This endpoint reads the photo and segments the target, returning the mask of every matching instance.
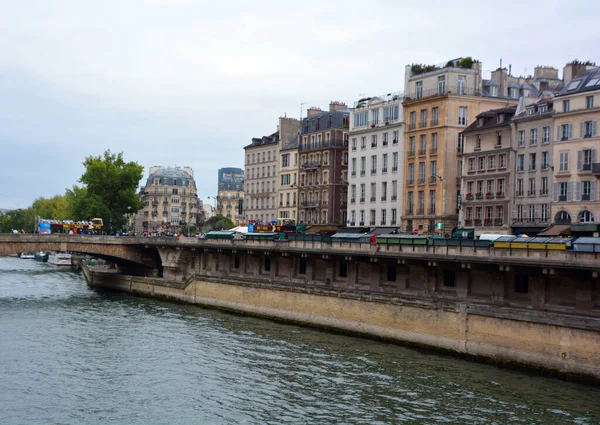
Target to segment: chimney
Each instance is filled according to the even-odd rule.
[[[331,101],[329,105],[329,112],[331,112],[339,110],[343,110],[348,109],[347,105],[345,103],[336,101]]]
[[[316,107],[313,106],[307,110],[307,117],[309,117],[320,114],[322,111],[320,108]]]
[[[184,167],[184,171],[186,171],[193,179],[194,175],[194,172],[192,168],[190,167]]]
[[[575,60],[565,65],[563,72],[563,81],[565,84],[573,79],[578,77],[584,72],[589,69],[593,69],[597,66],[593,63],[588,61],[586,62],[582,62]]]

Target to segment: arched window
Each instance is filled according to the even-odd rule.
[[[558,224],[571,224],[571,218],[570,214],[566,211],[561,211],[556,214],[555,219],[555,223]]]
[[[594,216],[592,212],[585,210],[579,214],[579,220],[577,220],[581,223],[592,223],[596,220],[594,220]]]

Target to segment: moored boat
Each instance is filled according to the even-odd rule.
[[[19,257],[22,259],[34,259],[35,257],[36,256],[32,253],[23,252],[25,253],[21,253]]]
[[[71,258],[71,254],[62,252],[58,253],[57,252],[53,252],[49,254],[48,259],[48,263],[58,266],[70,266],[72,265]]]
[[[46,252],[42,251],[35,253],[35,261],[43,262],[47,262],[49,257],[49,254]]]

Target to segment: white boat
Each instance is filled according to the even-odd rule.
[[[21,253],[19,257],[22,259],[34,259],[35,257],[36,256],[32,253]]]
[[[53,252],[49,254],[48,259],[48,263],[51,264],[58,266],[70,266],[72,265],[71,258],[71,254],[69,253],[59,253]]]

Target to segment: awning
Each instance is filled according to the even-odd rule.
[[[356,233],[365,234],[369,232],[369,228],[367,227],[344,227],[339,230],[338,233]]]
[[[571,235],[571,225],[559,225],[553,224],[548,227],[542,231],[538,233],[538,236],[566,236]]]
[[[381,235],[390,234],[397,234],[398,232],[397,233],[398,228],[396,227],[375,227],[368,233],[371,234]]]
[[[313,225],[308,229],[307,229],[305,233],[312,234],[333,234],[338,232],[341,226],[325,225]]]

